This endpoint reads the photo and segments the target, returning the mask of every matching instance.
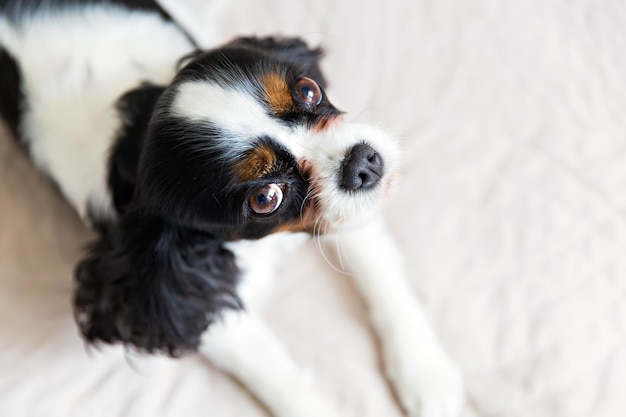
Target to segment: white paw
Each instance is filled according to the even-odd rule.
[[[387,371],[395,388],[402,405],[411,417],[459,417],[465,400],[463,382],[460,372],[456,366],[442,351],[438,350],[420,354],[420,349],[409,354],[387,356]]]

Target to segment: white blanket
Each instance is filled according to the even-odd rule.
[[[278,1],[168,0],[172,13],[209,47],[243,34],[293,34],[326,48],[325,70],[331,83],[330,100],[356,118],[375,121],[402,140],[405,171],[388,210],[389,221],[406,253],[407,265],[416,295],[423,299],[439,337],[464,371],[469,399],[464,416],[523,417],[625,417],[626,408],[626,117],[626,8],[620,0],[593,1],[495,0]],[[0,396],[0,416],[170,416],[259,417],[267,414],[244,389],[201,359],[139,358],[115,347],[86,353],[72,322],[69,303],[71,269],[88,235],[66,205],[36,176],[4,134],[0,134]],[[310,368],[325,390],[345,407],[347,417],[395,417],[402,416],[382,375],[375,341],[365,321],[365,308],[345,278],[330,269],[313,243],[301,259],[286,263],[266,317],[304,367]]]

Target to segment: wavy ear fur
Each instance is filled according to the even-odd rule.
[[[173,356],[196,349],[202,333],[219,315],[224,308],[239,309],[243,307],[235,291],[239,275],[233,253],[223,248],[222,243],[209,234],[173,225],[158,217],[144,214],[137,210],[126,212],[109,232],[91,247],[88,256],[80,262],[75,271],[77,286],[74,296],[75,315],[84,336],[90,343],[101,341],[108,343],[121,342],[147,352],[163,352]]]

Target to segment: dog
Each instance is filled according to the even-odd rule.
[[[83,219],[99,233],[75,269],[74,314],[80,333],[89,344],[119,343],[141,352],[177,356],[196,351],[242,382],[277,417],[333,417],[342,415],[340,407],[311,381],[254,312],[272,266],[306,236],[334,233],[340,235],[342,256],[352,261],[352,276],[370,308],[373,325],[380,338],[386,370],[404,408],[413,417],[451,417],[459,414],[464,398],[460,373],[439,345],[407,283],[398,249],[380,219],[379,211],[398,172],[398,154],[393,139],[375,127],[348,122],[327,97],[325,78],[320,69],[321,49],[310,47],[298,37],[241,37],[213,50],[201,50],[189,35],[162,7],[150,0],[31,0],[5,2],[0,8],[0,113],[19,143],[38,169],[48,176]]]

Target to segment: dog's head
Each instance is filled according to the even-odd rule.
[[[123,342],[148,351],[158,350],[173,354],[196,347],[201,333],[225,308],[241,308],[236,292],[238,272],[233,255],[222,246],[223,241],[260,238],[279,231],[325,232],[364,221],[381,206],[395,172],[396,150],[389,137],[372,127],[347,122],[327,97],[319,63],[321,50],[311,49],[299,39],[241,38],[217,50],[193,54],[184,63],[171,85],[161,94],[151,118],[141,153],[133,201],[124,211],[111,232],[97,244],[77,268],[76,316],[81,329],[88,341]]]
[[[187,63],[161,98],[152,121],[140,168],[138,197],[154,211],[174,222],[222,235],[226,239],[259,238],[276,231],[329,231],[363,219],[378,208],[388,189],[396,164],[395,148],[387,136],[372,127],[348,123],[330,101],[324,89],[325,83],[319,68],[320,51],[310,49],[300,40],[240,39],[220,49],[196,55]]]

